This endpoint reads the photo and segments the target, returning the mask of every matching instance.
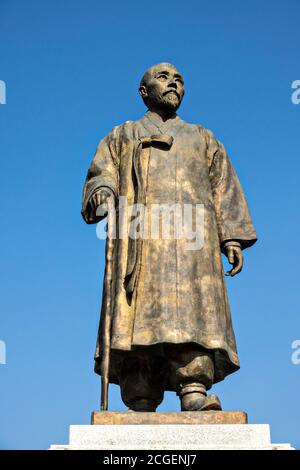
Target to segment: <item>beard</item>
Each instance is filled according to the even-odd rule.
[[[180,99],[175,93],[169,92],[165,95],[149,94],[148,100],[148,104],[152,103],[151,104],[152,107],[164,109],[173,112],[177,112],[175,111],[179,108],[181,101]]]

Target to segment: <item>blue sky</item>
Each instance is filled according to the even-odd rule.
[[[247,411],[250,423],[270,423],[273,442],[290,442],[300,449],[299,423],[300,365],[293,365],[291,343],[300,337],[299,276],[299,170],[299,137],[300,107],[291,102],[291,83],[299,78],[300,6],[299,1],[257,0],[212,0],[129,2],[34,0],[0,0],[0,79],[6,82],[6,105],[0,105],[1,205],[1,297],[0,339],[6,343],[7,363],[0,366],[0,449],[43,449],[54,443],[67,443],[69,424],[88,424],[92,410],[99,409],[100,380],[93,372],[93,358],[100,308],[104,254],[104,244],[95,237],[95,226],[86,226],[80,216],[82,187],[87,169],[98,142],[114,125],[141,117],[146,110],[136,91],[141,75],[153,63],[168,61],[174,63],[185,77],[186,93],[179,115],[188,122],[199,123],[212,130],[225,145],[242,182],[260,241],[246,252],[243,273],[227,282],[242,369],[214,387],[226,410],[239,409]],[[110,409],[123,410],[117,386],[110,387]],[[161,410],[179,410],[176,395],[167,393]]]

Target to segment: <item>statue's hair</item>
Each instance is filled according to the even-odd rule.
[[[177,70],[177,69],[173,64],[166,62],[162,62],[157,64],[156,64],[147,69],[145,73],[144,73],[140,82],[140,86],[146,86],[148,80],[152,74],[153,69],[158,66],[165,65],[171,66],[173,68]]]

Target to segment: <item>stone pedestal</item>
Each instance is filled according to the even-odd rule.
[[[192,425],[217,424],[247,424],[248,421],[246,413],[241,411],[211,411],[177,412],[128,412],[92,412],[91,424],[96,425],[172,425],[170,424],[179,425],[185,424]]]
[[[269,424],[247,424],[247,414],[239,411],[228,412],[218,411],[209,411],[207,412],[153,413],[119,412],[93,412],[91,425],[70,425],[70,433],[69,444],[65,446],[53,446],[49,449],[90,450],[183,450],[219,450],[223,449],[244,450],[248,449],[259,450],[292,449],[290,444],[271,444]]]

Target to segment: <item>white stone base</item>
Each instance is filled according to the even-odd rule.
[[[270,427],[266,424],[231,424],[187,425],[183,424],[179,425],[161,425],[142,425],[70,425],[70,440],[69,445],[52,445],[49,450],[289,450],[293,449],[290,444],[271,444]]]

